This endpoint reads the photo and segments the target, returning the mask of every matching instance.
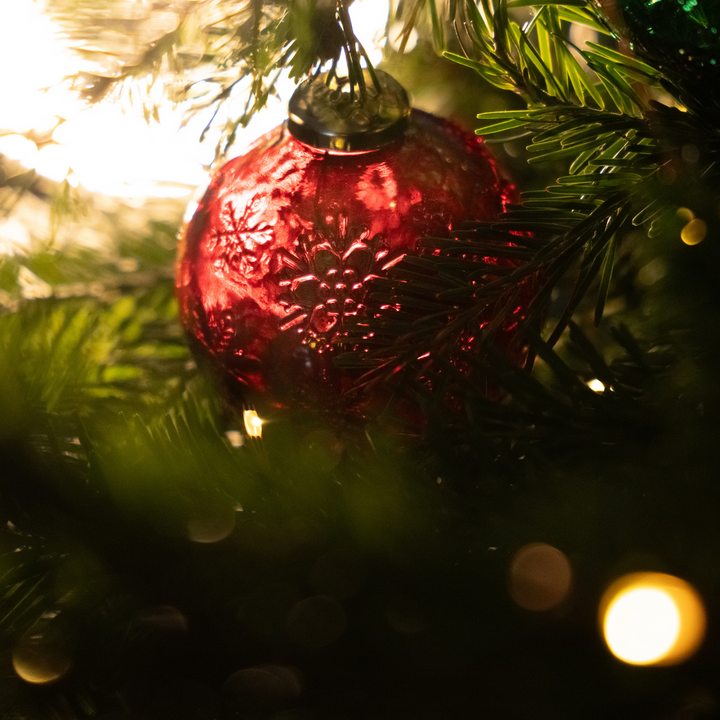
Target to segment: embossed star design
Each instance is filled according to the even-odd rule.
[[[263,262],[267,263],[267,250],[274,238],[272,225],[264,216],[264,205],[262,196],[257,195],[247,199],[245,203],[239,206],[237,202],[229,202],[222,208],[217,225],[207,242],[208,251],[215,256],[213,264],[216,273],[237,279],[251,277],[263,272]]]

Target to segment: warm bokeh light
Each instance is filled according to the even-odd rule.
[[[263,422],[255,410],[245,410],[243,413],[243,417],[246,431],[250,437],[262,437],[262,428]]]
[[[169,103],[161,104],[160,122],[147,123],[138,112],[126,111],[113,104],[103,104],[84,110],[57,128],[53,134],[53,140],[66,151],[70,166],[81,184],[90,191],[118,197],[187,197],[196,185],[206,182],[207,174],[202,165],[211,161],[214,151],[198,144],[199,130],[195,133],[180,133],[181,113]]]
[[[389,0],[355,0],[348,9],[355,34],[365,49],[374,65],[379,63],[383,57],[383,49],[386,37],[386,25],[390,7]]]
[[[676,216],[681,220],[687,223],[694,219],[695,216],[692,210],[686,207],[679,207],[676,212]]]
[[[684,661],[696,651],[704,636],[706,619],[703,604],[697,592],[685,581],[670,575],[658,573],[634,573],[625,576],[611,585],[603,597],[600,607],[600,621],[605,639],[611,652],[626,663],[640,665],[671,665]]]
[[[662,279],[667,273],[667,268],[662,259],[658,257],[653,259],[641,268],[638,273],[638,278],[643,285],[650,286]]]
[[[24,255],[26,251],[32,244],[32,236],[25,225],[12,216],[4,220],[0,220],[0,255],[14,256],[15,255]]]
[[[43,3],[30,0],[14,0],[0,5],[0,133],[11,133],[0,137],[0,153],[17,160],[25,166],[54,181],[61,181],[73,170],[72,179],[91,191],[122,198],[167,197],[185,197],[208,177],[202,165],[211,163],[215,145],[207,143],[201,147],[198,141],[202,120],[181,129],[185,108],[175,106],[163,98],[161,82],[150,88],[152,99],[158,103],[160,123],[145,121],[142,107],[120,105],[107,101],[89,109],[64,80],[82,69],[82,60],[68,49],[65,36],[42,11]],[[55,141],[39,150],[25,135],[50,137]]]
[[[244,440],[241,432],[237,430],[228,430],[225,434],[228,441],[232,447],[236,448],[240,447],[244,444]]]
[[[69,670],[72,664],[70,658],[59,649],[39,647],[31,643],[23,643],[14,650],[12,657],[13,667],[18,676],[28,683],[37,684],[45,684],[55,682],[64,676]]]
[[[43,3],[30,0],[13,0],[0,3],[0,130],[24,133],[33,130],[40,132],[49,131],[76,101],[63,80],[77,69],[74,60],[50,19],[41,12]]]
[[[704,240],[707,234],[707,223],[699,218],[696,218],[692,210],[686,207],[680,207],[676,212],[676,216],[685,223],[681,231],[680,235],[682,242],[689,246],[697,245]]]
[[[21,165],[27,169],[34,169],[38,154],[38,149],[35,143],[21,135],[12,133],[7,135],[0,136],[0,154],[10,159],[18,161]]]
[[[604,627],[606,638],[611,649],[616,656],[630,663],[643,664],[651,664],[665,656],[674,643],[680,628],[680,618],[677,608],[669,595],[659,589],[648,587],[639,587],[626,590],[611,605],[606,614]]]
[[[70,170],[71,155],[67,147],[56,144],[50,144],[42,148],[37,155],[35,163],[35,169],[37,173],[57,182],[63,181],[67,176]]]
[[[575,58],[584,70],[588,67],[584,56],[579,51],[587,49],[586,44],[589,42],[599,43],[600,39],[598,32],[580,23],[572,23],[569,29],[569,38],[571,42],[569,46],[570,51]]]
[[[572,583],[572,572],[570,563],[565,554],[556,548],[544,543],[532,543],[524,546],[515,553],[511,561],[508,578],[508,590],[513,600],[522,608],[537,612],[548,611],[558,607],[567,599]]]
[[[235,528],[235,509],[228,506],[219,506],[210,509],[206,508],[203,512],[199,512],[187,521],[187,531],[188,537],[191,541],[203,544],[210,544],[219,542],[230,536]]]
[[[694,218],[687,223],[681,230],[681,239],[686,245],[693,246],[703,241],[707,234],[707,224],[702,220],[698,218]]]
[[[586,383],[588,387],[595,392],[600,393],[604,392],[605,386],[599,379],[595,378]]]
[[[68,178],[93,192],[120,198],[187,197],[194,187],[207,181],[206,167],[213,162],[218,132],[212,133],[202,145],[198,139],[210,116],[201,114],[187,121],[185,106],[174,104],[163,97],[162,80],[153,83],[148,79],[148,96],[157,107],[158,122],[146,122],[142,103],[104,101],[95,107],[87,107],[64,80],[83,68],[83,60],[68,50],[66,38],[42,11],[43,3],[32,0],[15,0],[0,4],[0,152],[54,181],[64,180],[71,168],[74,173]],[[295,85],[285,77],[278,84],[282,98],[271,97],[267,111],[260,112],[246,130],[240,133],[233,152],[240,153],[252,141],[284,120],[286,97]],[[42,149],[39,157],[33,142],[23,135],[34,137],[33,133],[53,138],[54,143]],[[238,108],[229,108],[218,120],[220,125]]]
[[[394,22],[388,30],[388,43],[395,52],[400,52],[409,53],[416,47],[418,39],[418,32],[413,28],[409,33],[403,49],[403,37],[404,22]]]
[[[43,3],[32,0],[14,0],[0,4],[0,152],[56,182],[65,179],[94,193],[136,200],[151,197],[177,198],[189,196],[194,188],[207,182],[207,168],[213,163],[220,128],[243,112],[252,79],[237,84],[224,108],[219,112],[205,142],[198,140],[215,107],[188,119],[188,104],[175,105],[164,97],[162,80],[136,78],[137,98],[145,94],[156,110],[159,122],[146,122],[142,103],[104,101],[97,106],[87,108],[65,80],[84,68],[83,59],[69,51],[68,39],[43,11]],[[285,121],[286,104],[296,85],[285,70],[280,74],[266,108],[257,114],[238,134],[227,159],[242,153],[258,137]],[[382,60],[390,0],[356,0],[349,9],[355,31],[374,64]],[[52,136],[53,143],[38,151],[31,138]]]

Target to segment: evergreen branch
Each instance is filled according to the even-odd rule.
[[[106,254],[67,250],[61,254],[39,252],[28,258],[20,256],[4,258],[1,291],[15,311],[0,317],[0,356],[16,359],[20,368],[18,378],[23,396],[30,405],[66,414],[74,412],[85,418],[97,412],[101,406],[140,409],[151,405],[172,403],[195,373],[177,321],[172,278],[173,247],[167,241],[175,236],[175,229],[155,224],[149,236],[135,239],[122,237],[116,253],[134,268],[132,273],[122,269],[122,264],[109,261]]]
[[[265,106],[282,71],[299,83],[329,61],[334,69],[342,52],[348,55],[348,74],[352,83],[362,86],[364,82],[360,58],[369,66],[368,56],[353,33],[346,7],[352,0],[240,0],[206,0],[154,3],[151,9],[128,10],[123,4],[98,7],[86,0],[52,0],[49,10],[63,27],[71,47],[83,58],[83,69],[72,81],[89,102],[96,102],[111,94],[130,103],[140,97],[146,119],[158,118],[158,107],[149,92],[155,82],[161,80],[167,83],[172,101],[189,103],[188,118],[200,111],[207,111],[210,117],[202,137],[227,108],[228,119],[222,118],[218,154],[224,152],[233,141],[239,128],[247,126],[254,115]],[[245,105],[239,112],[235,104]]]
[[[676,110],[653,105],[645,89],[659,86],[662,74],[646,62],[594,43],[579,53],[588,66],[583,70],[562,34],[556,4],[543,2],[533,21],[521,29],[511,18],[504,3],[479,8],[470,1],[464,4],[464,34],[459,37],[465,57],[445,51],[445,56],[475,70],[498,87],[512,87],[529,102],[526,110],[481,113],[479,134],[497,134],[501,139],[531,134],[529,163],[569,162],[569,172],[544,191],[524,193],[522,205],[510,208],[494,223],[475,225],[473,230],[444,240],[426,239],[420,245],[433,251],[425,258],[406,258],[392,269],[387,279],[377,281],[369,299],[367,316],[348,324],[343,346],[356,348],[337,357],[338,365],[365,370],[360,387],[404,376],[417,386],[425,378],[440,378],[449,364],[460,363],[457,350],[468,336],[488,347],[518,301],[517,288],[526,287],[523,322],[528,334],[542,319],[543,309],[554,289],[569,273],[575,273],[574,286],[543,347],[548,351],[560,340],[590,289],[596,288],[594,320],[599,325],[611,289],[614,264],[631,224],[646,224],[651,236],[665,212],[656,199],[656,179],[666,162],[670,126],[683,137],[674,143],[676,150],[707,127],[694,117],[681,119]],[[497,266],[490,270],[479,263],[474,271],[453,258],[497,257]],[[608,29],[592,5],[580,2],[590,25]],[[537,248],[532,253],[518,247],[518,233],[530,233]],[[658,137],[657,125],[662,125],[664,138]]]
[[[576,3],[532,3],[539,8],[532,21],[521,27],[509,16],[507,4],[500,2],[489,12],[480,17],[474,1],[467,0],[462,6],[462,24],[456,23],[465,58],[448,51],[444,53],[446,57],[471,67],[493,84],[504,89],[513,89],[531,105],[550,106],[557,103],[585,106],[590,99],[595,107],[632,115],[645,106],[644,100],[627,83],[624,76],[629,74],[651,85],[659,83],[659,73],[647,63],[589,42],[590,49],[578,52],[593,72],[593,78],[580,65],[571,51],[571,44],[562,34],[561,20],[570,19],[609,35],[611,31],[594,6],[583,1]],[[565,5],[575,5],[584,9],[567,14]]]

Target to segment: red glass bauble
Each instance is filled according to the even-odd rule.
[[[178,261],[177,288],[181,319],[199,355],[209,360],[240,393],[246,403],[305,407],[338,405],[342,394],[356,377],[333,366],[343,317],[364,312],[370,280],[384,276],[404,255],[417,253],[421,236],[444,234],[466,221],[495,220],[513,191],[478,138],[441,119],[413,109],[401,134],[395,141],[369,152],[337,153],[305,145],[281,127],[265,136],[242,156],[230,161],[214,176],[182,238]]]

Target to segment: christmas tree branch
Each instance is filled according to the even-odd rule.
[[[147,120],[158,117],[158,103],[151,91],[156,82],[164,83],[172,101],[189,105],[187,120],[199,111],[210,111],[210,117],[202,136],[218,121],[221,133],[217,154],[221,154],[233,143],[238,129],[246,127],[254,115],[265,106],[282,71],[299,83],[330,61],[334,70],[342,52],[348,56],[348,78],[362,89],[364,82],[361,60],[371,69],[369,59],[353,32],[347,8],[348,0],[219,0],[203,0],[153,4],[152,9],[129,10],[124,3],[109,2],[100,6],[81,0],[52,0],[49,10],[65,31],[69,44],[83,60],[83,67],[74,79],[74,85],[89,102],[96,102],[111,95],[130,104],[140,99]]]
[[[432,250],[423,261],[423,281],[417,275],[418,259],[408,258],[395,267],[370,298],[369,319],[348,328],[357,349],[341,356],[338,361],[347,366],[371,368],[364,382],[391,378],[400,368],[412,369],[411,374],[426,374],[430,365],[447,358],[448,349],[466,333],[480,333],[488,344],[517,299],[511,290],[524,282],[534,295],[523,321],[532,336],[556,287],[574,274],[573,285],[544,345],[546,354],[560,339],[589,292],[595,287],[594,322],[600,324],[612,285],[614,265],[632,226],[644,226],[651,236],[660,230],[678,206],[658,201],[658,187],[673,158],[687,142],[707,149],[700,162],[706,177],[713,171],[717,133],[702,115],[680,112],[651,98],[670,83],[659,68],[611,47],[589,42],[585,49],[575,48],[566,36],[565,22],[574,22],[613,40],[613,31],[593,2],[468,2],[456,4],[455,26],[462,55],[446,50],[444,56],[474,70],[495,87],[516,92],[526,101],[528,109],[480,113],[478,133],[497,143],[529,136],[527,150],[530,164],[563,163],[569,170],[547,189],[523,193],[521,205],[509,207],[494,223],[484,223],[443,242],[425,240],[422,244]],[[497,258],[505,271],[468,273],[450,261],[456,254],[481,256],[479,246],[486,237],[496,241],[483,252]],[[473,324],[491,306],[500,321],[479,331]],[[528,6],[536,9],[532,19],[521,25],[512,17],[512,9]],[[519,233],[530,233],[536,248],[517,251]],[[429,314],[419,317],[422,306]]]

